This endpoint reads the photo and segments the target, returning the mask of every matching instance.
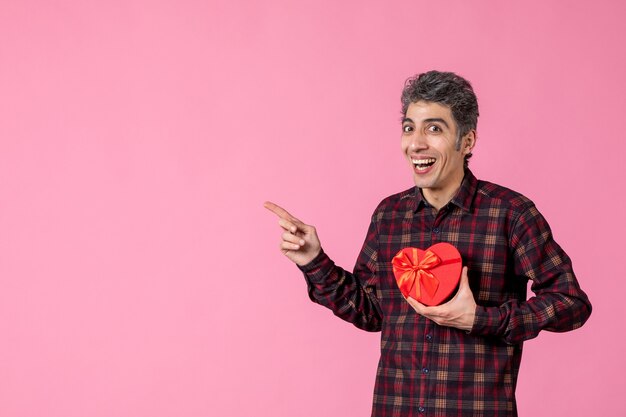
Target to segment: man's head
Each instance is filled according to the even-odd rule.
[[[456,125],[457,136],[456,141],[457,151],[461,146],[461,139],[471,131],[475,131],[477,126],[477,119],[479,115],[477,99],[470,83],[463,78],[451,72],[429,71],[410,78],[406,81],[401,97],[403,117],[406,117],[407,110],[410,104],[422,101],[440,104],[449,108]],[[470,153],[465,156],[465,167],[472,154]]]
[[[477,101],[470,85],[466,80],[454,74],[431,71],[410,79],[406,82],[402,97],[403,110],[401,148],[412,170],[415,183],[429,203],[438,209],[446,204],[458,190],[464,177],[467,162],[476,142],[476,125],[478,113]]]

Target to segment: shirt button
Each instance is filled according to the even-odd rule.
[[[419,413],[423,413],[425,412],[425,408],[421,406],[419,406],[418,409]]]
[[[433,337],[431,336],[433,335],[427,334],[425,337],[427,341],[432,341]]]
[[[434,234],[438,234],[440,230],[438,227],[436,227],[432,229],[432,231]]]
[[[422,371],[424,374],[428,374],[429,373],[429,369],[427,368],[423,368]]]

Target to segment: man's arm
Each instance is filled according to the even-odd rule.
[[[591,312],[591,305],[586,295],[580,288],[572,269],[571,262],[567,255],[554,240],[548,223],[532,204],[520,217],[516,223],[509,242],[513,252],[515,276],[510,279],[532,279],[531,290],[536,294],[527,301],[510,300],[498,307],[488,307],[477,305],[469,286],[467,278],[467,268],[463,269],[459,290],[453,299],[440,306],[428,307],[409,297],[407,300],[417,312],[441,325],[458,328],[479,336],[497,337],[510,344],[514,344],[536,337],[541,330],[564,332],[581,327],[587,320]]]
[[[581,289],[573,271],[570,258],[554,240],[548,223],[532,203],[520,216],[513,229],[509,242],[514,258],[514,275],[532,280],[531,290],[536,294],[525,302],[511,300],[498,307],[477,307],[475,320],[471,334],[500,337],[505,341],[512,344],[536,337],[540,330],[559,332],[569,331],[581,327],[589,318],[592,308],[587,296]]]
[[[376,295],[377,278],[376,271],[377,251],[376,244],[377,240],[375,224],[371,223],[366,240],[363,246],[353,274],[336,265],[323,251],[318,237],[315,228],[302,222],[291,215],[285,210],[273,203],[266,202],[265,207],[279,216],[279,224],[284,231],[280,245],[281,251],[303,271],[307,282],[309,296],[311,300],[332,310],[335,315],[353,324],[357,327],[369,331],[381,331],[382,317]]]

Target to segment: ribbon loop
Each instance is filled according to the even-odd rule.
[[[418,299],[421,295],[421,288],[423,287],[427,294],[432,298],[439,287],[439,280],[429,270],[435,267],[441,263],[441,259],[432,251],[426,250],[420,260],[416,248],[411,248],[410,255],[408,251],[402,250],[393,258],[392,263],[394,274],[398,277],[398,284],[403,296],[408,297],[412,289],[415,288],[415,295]]]

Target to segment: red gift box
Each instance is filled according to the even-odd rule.
[[[461,255],[455,247],[448,243],[438,243],[425,250],[409,247],[398,252],[392,261],[393,271],[400,290],[405,297],[410,296],[423,304],[430,306],[438,305],[448,300],[458,287],[462,268]]]

